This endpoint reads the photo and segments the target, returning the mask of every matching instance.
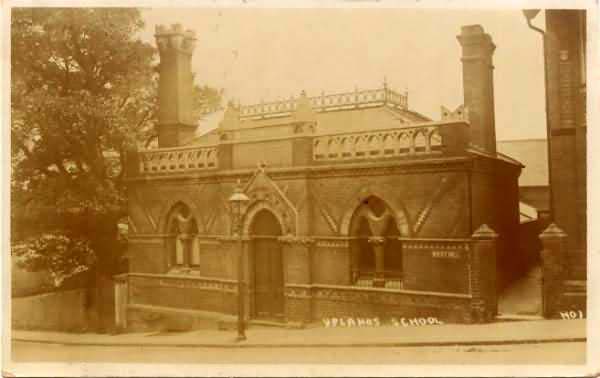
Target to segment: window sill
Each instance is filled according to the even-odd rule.
[[[178,266],[174,266],[176,267],[171,267],[167,272],[167,274],[172,275],[192,275],[201,276],[199,267],[192,267]]]
[[[403,281],[400,279],[385,279],[383,288],[394,289],[403,289]],[[355,281],[354,286],[365,287],[374,287],[372,278],[359,278]]]

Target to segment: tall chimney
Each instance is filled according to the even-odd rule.
[[[463,80],[464,104],[468,110],[470,125],[470,142],[492,154],[496,153],[495,119],[494,102],[493,72],[494,68],[492,58],[495,48],[490,35],[485,33],[481,25],[470,25],[461,27],[461,34],[457,37],[462,47]]]
[[[193,78],[191,70],[191,59],[196,40],[194,32],[190,30],[184,31],[180,24],[175,24],[170,27],[161,25],[156,25],[155,36],[160,54],[158,100],[158,141],[159,147],[174,147],[183,145],[193,137],[197,126],[192,112]]]

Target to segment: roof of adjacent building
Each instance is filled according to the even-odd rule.
[[[523,202],[519,202],[520,223],[524,223],[537,220],[538,218],[538,210],[534,207],[528,204]]]
[[[549,186],[548,171],[548,164],[547,143],[547,139],[524,139],[522,140],[515,140],[497,141],[497,148],[498,152],[509,156],[519,161],[525,166],[523,169],[519,179],[519,186]]]

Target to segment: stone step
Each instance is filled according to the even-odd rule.
[[[130,330],[167,332],[177,332],[204,329],[217,329],[221,322],[231,322],[237,318],[234,316],[216,312],[168,307],[151,305],[128,304],[128,316],[132,318],[128,320],[128,327]]]
[[[539,315],[533,315],[517,314],[501,313],[496,316],[496,320],[501,321],[523,321],[540,320],[544,320],[543,316]]]
[[[266,320],[252,319],[248,321],[247,327],[252,327],[260,326],[265,327],[272,327],[292,329],[301,329],[306,327],[303,323],[295,322],[283,322]],[[232,318],[224,319],[219,321],[218,325],[218,329],[223,330],[232,330],[237,329],[237,317]]]

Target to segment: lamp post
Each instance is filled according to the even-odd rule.
[[[238,313],[237,330],[238,332],[237,341],[241,341],[246,340],[244,318],[244,299],[243,292],[244,286],[243,279],[244,281],[243,273],[244,271],[243,266],[244,258],[243,260],[242,228],[241,215],[242,205],[248,202],[249,198],[243,192],[239,179],[235,188],[234,187],[234,192],[229,199],[229,201],[235,214],[235,234],[237,234],[238,240],[238,289]]]

